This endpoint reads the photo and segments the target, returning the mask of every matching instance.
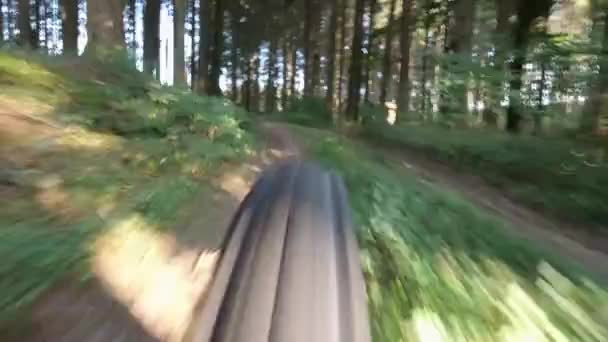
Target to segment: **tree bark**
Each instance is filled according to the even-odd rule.
[[[380,105],[384,105],[386,101],[390,83],[391,76],[392,56],[392,46],[394,33],[393,29],[394,21],[394,14],[396,6],[397,0],[391,0],[389,7],[389,16],[385,36],[385,43],[383,59],[382,66],[382,73],[380,87],[380,93],[379,97]]]
[[[281,101],[281,107],[284,112],[287,105],[287,100],[289,88],[288,84],[289,80],[289,74],[288,67],[289,69],[288,50],[289,50],[288,43],[288,38],[283,38],[282,47],[282,78]]]
[[[211,68],[209,75],[209,84],[208,95],[222,96],[222,92],[220,87],[219,80],[221,75],[222,57],[224,45],[223,37],[224,17],[224,13],[223,0],[215,0],[214,7],[214,19],[213,42],[213,47],[210,60]]]
[[[311,30],[312,20],[313,13],[312,15],[313,0],[306,0],[304,6],[304,26],[303,31],[304,59],[303,72],[304,82],[304,87],[303,92],[304,96],[311,96],[312,94],[310,83],[311,55],[312,54],[311,47],[311,36],[312,28]]]
[[[144,73],[153,74],[156,70],[156,78],[159,79],[159,68],[160,38],[159,34],[160,28],[160,12],[161,0],[146,0],[144,12],[144,54],[143,58],[144,62]]]
[[[291,61],[290,59],[291,65],[290,84],[289,89],[290,87],[290,96],[295,98],[296,94],[296,88],[295,83],[296,85],[297,65],[297,44],[292,40],[290,45],[291,45],[290,51]]]
[[[329,42],[327,54],[326,78],[327,82],[326,105],[328,112],[333,113],[335,110],[334,91],[335,87],[335,66],[336,44],[337,16],[337,0],[330,0],[329,4],[330,18],[328,33],[328,38]]]
[[[128,17],[129,33],[129,48],[132,52],[133,56],[135,56],[137,47],[136,13],[136,0],[128,0],[128,9],[127,13]]]
[[[348,4],[348,0],[340,0],[340,14],[339,18],[340,30],[340,47],[339,52],[340,60],[339,58],[340,63],[338,73],[337,102],[338,111],[341,111],[343,107],[343,86],[345,82],[344,78],[344,74],[346,65],[346,49],[345,51],[346,43],[346,9]]]
[[[425,33],[424,42],[424,47],[423,51],[421,71],[422,75],[421,80],[421,111],[424,116],[427,110],[427,78],[428,60],[428,56],[430,52],[430,30],[432,22],[431,16],[427,14],[424,20],[424,35]]]
[[[548,17],[552,2],[551,0],[540,0],[530,3],[525,0],[520,0],[517,4],[517,14],[518,20],[513,28],[513,49],[515,54],[510,65],[511,76],[509,98],[509,106],[507,110],[506,126],[506,130],[512,133],[519,132],[522,119],[521,89],[523,72],[523,66],[526,61],[526,52],[529,40],[529,30],[535,19],[539,17]]]
[[[113,50],[124,50],[126,46],[124,37],[123,16],[123,10],[126,5],[126,0],[88,0],[87,5],[87,21],[88,41],[86,51],[93,54],[101,52],[107,52]]]
[[[199,58],[198,63],[197,86],[197,93],[202,94],[206,93],[208,88],[209,74],[210,38],[210,0],[200,0],[199,17]],[[236,25],[236,19],[233,17],[233,25]]]
[[[377,0],[370,0],[369,7],[369,25],[367,37],[366,52],[364,60],[364,71],[363,75],[364,95],[363,103],[370,103],[370,84],[371,62],[371,58],[373,54],[373,50],[375,37],[374,33],[375,17],[376,10],[377,4]]]
[[[32,31],[30,23],[30,0],[19,0],[18,5],[18,26],[20,31],[18,39],[18,44],[22,46],[27,46],[31,47],[30,43],[32,39]]]
[[[348,95],[346,109],[346,117],[352,121],[357,121],[359,117],[358,115],[361,93],[362,71],[362,62],[363,56],[362,52],[363,26],[363,14],[365,7],[365,0],[356,0],[355,11],[354,30],[352,48],[351,62],[349,70],[350,79],[348,85]]]
[[[62,19],[63,39],[63,50],[65,55],[77,55],[78,51],[78,37],[79,33],[78,26],[78,0],[61,0]]]
[[[231,17],[231,31],[232,35],[231,42],[231,51],[230,55],[231,59],[231,80],[232,96],[232,100],[236,103],[238,99],[238,88],[237,84],[238,78],[238,67],[239,63],[238,44],[239,39],[238,34],[238,24],[234,17]]]
[[[4,16],[1,10],[0,11],[0,45],[4,40]],[[2,0],[0,0],[0,10],[1,8]]]
[[[599,121],[602,109],[605,108],[608,103],[608,75],[605,74],[608,72],[608,60],[606,59],[608,55],[608,6],[604,4],[602,9],[603,17],[603,26],[601,52],[601,57],[599,63],[599,72],[596,78],[594,79],[590,88],[590,93],[589,98],[583,109],[580,126],[580,128],[583,132],[592,133],[597,132],[599,127]]]
[[[475,14],[476,0],[456,0],[453,4],[453,10],[454,18],[446,48],[446,53],[452,56],[453,60],[448,64],[447,73],[451,79],[447,91],[449,95],[449,105],[443,105],[444,111],[451,113],[468,113],[468,73],[463,71],[467,69],[472,55],[472,46],[473,26]]]
[[[174,63],[174,84],[178,86],[185,86],[187,82],[185,63],[185,45],[184,40],[185,26],[186,0],[173,0],[174,10],[173,25],[174,23],[174,55],[173,59]]]
[[[190,0],[189,8],[190,6],[190,43],[191,47],[190,62],[190,85],[192,91],[196,90],[196,76],[197,72],[196,55],[197,57],[196,48],[196,38],[197,34],[196,27],[196,20],[197,16],[196,7],[196,0]]]
[[[398,93],[398,112],[405,114],[409,112],[410,93],[409,78],[410,49],[411,43],[411,31],[413,27],[413,12],[414,0],[402,0],[402,15],[400,24],[401,28],[400,37],[400,42],[401,62]]]
[[[276,97],[275,78],[277,74],[276,71],[276,43],[271,39],[269,47],[269,53],[267,63],[267,81],[265,89],[265,101],[264,108],[265,112],[270,113],[274,111],[276,106]]]

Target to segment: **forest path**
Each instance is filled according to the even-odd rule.
[[[404,172],[412,173],[423,182],[444,191],[450,191],[460,195],[475,205],[501,218],[509,223],[507,233],[515,237],[529,241],[531,244],[574,264],[604,283],[608,283],[608,236],[593,234],[583,227],[579,227],[548,217],[518,203],[499,190],[492,186],[476,175],[463,173],[455,171],[447,165],[430,159],[405,148],[394,148],[365,143],[388,159],[398,164]]]
[[[245,162],[233,165],[226,165],[212,182],[211,187],[202,191],[194,200],[180,221],[166,233],[151,233],[144,230],[121,230],[103,242],[106,246],[94,255],[92,261],[93,273],[90,280],[67,279],[47,291],[34,304],[23,325],[14,331],[10,339],[19,339],[26,342],[55,341],[63,342],[80,341],[186,341],[188,329],[204,301],[206,290],[211,281],[223,244],[227,228],[240,202],[246,194],[262,169],[279,159],[297,157],[302,152],[289,136],[289,132],[271,125],[260,124],[259,129],[266,142],[259,155]]]
[[[448,166],[404,149],[391,148],[359,140],[357,141],[397,164],[403,171],[413,175],[421,181],[442,191],[454,192],[478,207],[499,217],[508,223],[506,233],[516,238],[525,240],[538,247],[571,263],[604,283],[608,283],[608,237],[591,234],[583,227],[578,227],[545,216],[517,203],[499,190],[483,181],[479,176],[457,172]],[[304,149],[291,131],[289,124],[273,123],[265,123],[264,133],[273,146],[284,146],[293,154],[302,156]]]

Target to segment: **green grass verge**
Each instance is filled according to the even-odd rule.
[[[595,146],[579,143],[563,138],[524,136],[515,136],[493,131],[447,129],[438,127],[410,126],[390,126],[375,124],[367,127],[364,134],[376,141],[409,148],[422,153],[434,159],[446,162],[465,171],[477,174],[523,203],[561,218],[599,228],[608,227],[608,165],[604,156],[606,146]]]
[[[548,341],[605,341],[608,337],[608,292],[582,276],[574,267],[545,252],[504,235],[505,223],[481,211],[456,195],[434,189],[395,169],[391,165],[377,162],[360,147],[328,133],[306,130],[303,134],[310,147],[311,155],[343,176],[349,190],[362,253],[362,261],[366,282],[374,341],[518,341],[530,339]]]
[[[30,116],[54,122],[69,129],[58,130],[59,137],[40,142],[24,133],[33,142],[0,140],[4,145],[15,143],[21,154],[32,155],[32,166],[25,168],[6,163],[12,156],[0,155],[0,175],[15,174],[16,178],[0,179],[0,193],[11,198],[0,207],[0,259],[5,260],[0,270],[0,331],[21,318],[30,304],[51,285],[69,275],[71,279],[86,279],[92,270],[89,263],[96,240],[112,229],[116,222],[137,215],[151,228],[170,232],[192,207],[189,203],[198,193],[209,189],[208,179],[225,163],[241,160],[254,152],[255,144],[252,134],[241,128],[245,117],[240,110],[222,99],[195,96],[185,90],[162,86],[132,68],[129,61],[119,58],[104,61],[88,60],[84,57],[73,60],[26,54],[18,51],[0,51],[0,106],[9,102],[19,116],[21,110]],[[36,186],[37,180],[54,179],[56,184],[46,188]]]

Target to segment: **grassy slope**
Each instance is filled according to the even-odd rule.
[[[349,189],[361,246],[363,265],[367,283],[374,341],[431,341],[441,337],[445,340],[464,341],[524,340],[526,336],[535,340],[582,341],[602,341],[608,339],[608,292],[583,277],[570,265],[525,243],[507,237],[502,231],[504,223],[474,207],[456,195],[435,190],[398,171],[391,165],[376,161],[369,153],[345,139],[326,132],[299,129],[312,155],[337,171],[345,178]]]
[[[608,163],[603,159],[604,146],[590,146],[565,139],[524,136],[514,137],[505,133],[464,130],[450,130],[437,127],[408,126],[390,127],[382,125],[373,125],[365,132],[368,136],[377,141],[410,148],[469,172],[474,172],[522,202],[534,208],[544,210],[560,218],[600,228],[608,226]]]
[[[71,61],[24,55],[17,52],[0,52],[0,105],[25,122],[45,122],[57,127],[46,127],[50,134],[44,139],[27,130],[20,135],[0,134],[0,191],[5,200],[0,207],[0,257],[3,261],[0,271],[0,322],[11,320],[48,287],[68,274],[86,278],[90,271],[89,261],[96,240],[122,219],[136,215],[146,222],[147,229],[170,231],[181,217],[186,216],[182,209],[199,192],[206,188],[208,177],[223,164],[251,153],[251,135],[238,127],[241,117],[238,109],[219,99],[202,98],[174,88],[162,87],[129,67],[126,61],[116,60],[105,63],[80,59]],[[11,122],[8,116],[0,116],[4,124]]]

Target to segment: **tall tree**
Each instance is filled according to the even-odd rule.
[[[231,90],[232,99],[235,103],[238,99],[238,89],[239,65],[239,49],[238,45],[239,41],[239,32],[238,23],[234,16],[231,16],[231,23],[230,21],[231,29],[231,50],[230,54],[231,62]]]
[[[78,53],[78,37],[79,33],[78,26],[78,0],[61,0],[62,21],[63,37],[63,48],[64,54],[75,55]]]
[[[312,96],[314,91],[313,78],[313,66],[315,55],[315,43],[313,37],[315,15],[317,11],[318,4],[317,0],[305,0],[304,15],[304,27],[303,31],[304,51],[304,96]]]
[[[200,0],[199,15],[199,34],[198,69],[196,89],[198,93],[201,94],[205,93],[208,87],[209,67],[210,30],[210,7],[209,0]],[[234,30],[237,25],[237,18],[232,17],[233,35],[235,34]]]
[[[608,102],[608,17],[608,3],[596,0],[592,2],[592,9],[595,13],[599,13],[596,20],[603,22],[603,29],[601,41],[601,52],[599,60],[599,68],[597,76],[593,79],[591,84],[589,98],[584,107],[581,120],[581,130],[589,133],[597,131],[599,122],[600,115]],[[600,26],[594,24],[594,28]]]
[[[410,95],[409,72],[410,57],[411,35],[411,31],[413,27],[413,22],[414,18],[413,14],[414,6],[414,0],[402,0],[402,14],[400,24],[400,42],[401,62],[398,92],[398,111],[403,114],[407,113],[409,110]]]
[[[136,34],[137,29],[136,24],[136,0],[128,0],[127,11],[128,26],[129,40],[129,48],[132,52],[135,57],[137,46],[137,32]]]
[[[366,43],[363,67],[364,67],[363,78],[362,82],[364,87],[364,102],[369,104],[370,92],[370,76],[372,65],[373,52],[375,36],[374,34],[375,18],[376,13],[377,9],[377,0],[369,0],[369,6],[368,13],[369,11],[368,22],[368,27]]]
[[[86,52],[91,53],[105,52],[111,50],[124,49],[125,47],[123,20],[122,12],[126,4],[126,0],[88,0],[87,5],[87,22],[88,40]]]
[[[18,43],[23,46],[30,46],[32,40],[32,36],[33,32],[31,28],[30,17],[30,0],[19,0],[18,5],[18,26],[20,31],[18,39]]]
[[[337,95],[338,111],[342,110],[343,98],[343,86],[345,82],[344,78],[346,66],[346,36],[347,26],[346,13],[349,0],[341,0],[340,7],[339,23],[340,29],[340,38],[339,59],[340,63],[338,73],[338,82]]]
[[[346,108],[346,114],[347,118],[353,121],[358,120],[359,105],[361,94],[362,70],[362,61],[363,55],[362,51],[363,37],[363,16],[365,8],[365,0],[356,0],[355,8],[354,29],[352,46],[351,65],[350,63],[349,73],[348,94]]]
[[[224,28],[224,13],[223,0],[215,0],[214,5],[213,46],[210,60],[209,85],[208,93],[211,95],[221,96],[222,94],[219,81],[221,75],[222,59],[224,44],[223,30]]]
[[[296,42],[292,40],[290,46],[291,66],[290,70],[291,70],[290,76],[289,87],[289,92],[292,97],[296,96],[296,86],[297,64],[297,47]]]
[[[197,38],[196,23],[197,14],[196,9],[196,0],[190,0],[190,29],[189,33],[190,37],[191,52],[190,59],[190,73],[191,89],[194,90],[196,89],[196,75],[197,71],[196,58],[197,55],[196,50],[196,36]]]
[[[519,132],[522,119],[522,111],[521,92],[523,72],[523,67],[526,61],[526,54],[529,41],[529,35],[533,22],[539,17],[547,17],[553,2],[550,0],[537,0],[531,1],[523,0],[519,0],[516,7],[517,21],[513,26],[512,33],[514,57],[513,57],[509,67],[511,74],[511,79],[509,83],[509,105],[507,109],[506,128],[509,132]]]
[[[335,81],[335,68],[336,46],[337,35],[336,37],[337,24],[337,0],[330,0],[329,2],[330,20],[328,32],[328,39],[329,41],[327,53],[327,64],[326,69],[327,75],[326,74],[327,83],[326,104],[327,110],[331,113],[335,111],[335,101],[334,97]]]
[[[452,7],[453,9],[453,22],[449,30],[450,33],[445,47],[446,52],[449,56],[449,61],[447,71],[451,79],[447,91],[448,95],[443,98],[449,104],[442,104],[443,111],[451,113],[466,113],[468,110],[468,96],[467,92],[468,74],[468,70],[470,67],[472,51],[472,47],[473,25],[475,16],[476,0],[454,0]]]
[[[265,89],[265,102],[264,106],[265,112],[270,113],[274,111],[276,107],[276,96],[275,79],[277,75],[276,64],[276,54],[277,56],[276,48],[276,44],[272,38],[269,44],[269,49],[267,63],[267,81]]]
[[[393,43],[394,31],[393,27],[395,23],[395,12],[397,0],[390,0],[389,9],[389,15],[386,28],[385,29],[384,48],[384,52],[382,64],[382,70],[381,79],[379,100],[381,105],[385,103],[387,98],[387,94],[389,90],[391,76],[392,64],[392,49]]]
[[[144,72],[151,74],[156,70],[156,77],[159,78],[159,71],[160,63],[159,59],[160,49],[160,18],[161,0],[146,0],[144,12],[144,41],[143,52]]]
[[[173,0],[174,10],[173,25],[174,23],[174,35],[173,39],[174,43],[174,53],[173,57],[174,65],[174,83],[177,85],[182,86],[186,85],[187,77],[185,63],[185,44],[184,40],[185,28],[186,0]]]
[[[0,0],[0,45],[4,40],[4,14],[2,8],[3,8],[2,4],[2,0]]]

